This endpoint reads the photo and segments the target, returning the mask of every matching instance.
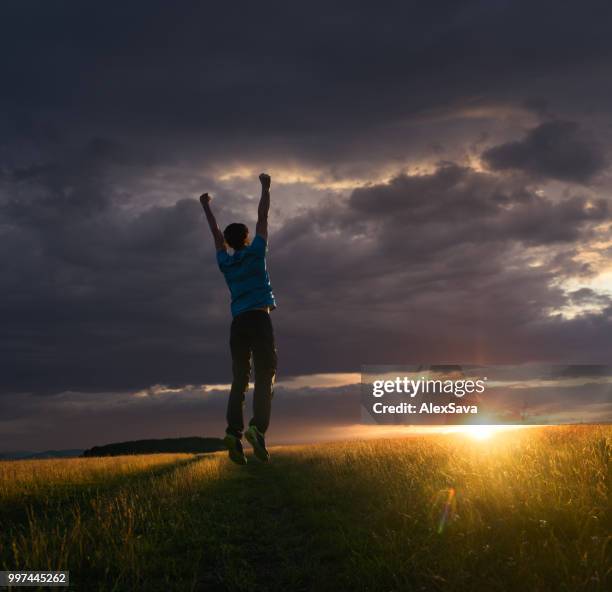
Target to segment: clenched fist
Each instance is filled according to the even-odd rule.
[[[207,193],[205,193],[200,196],[200,201],[203,207],[204,206],[210,204],[212,197]]]
[[[259,179],[261,183],[263,189],[269,189],[271,182],[271,176],[265,173],[261,173],[259,176]]]

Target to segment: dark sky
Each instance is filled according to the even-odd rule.
[[[272,174],[269,269],[279,308],[273,314],[279,350],[279,378],[315,373],[358,372],[362,364],[526,362],[609,363],[612,358],[612,220],[610,158],[612,143],[612,8],[608,2],[450,2],[333,3],[7,2],[0,8],[0,250],[1,405],[24,420],[65,392],[89,393],[91,401],[161,385],[176,387],[229,383],[229,294],[214,261],[214,248],[196,197],[209,190],[221,227],[235,220],[255,224],[259,171]]]

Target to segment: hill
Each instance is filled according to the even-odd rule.
[[[223,442],[220,438],[204,437],[187,437],[183,438],[159,439],[140,440],[115,443],[99,446],[95,446],[83,452],[83,457],[117,456],[119,455],[140,454],[167,453],[202,453],[219,451],[225,449]]]
[[[19,451],[0,453],[0,460],[27,460],[40,459],[63,458],[80,457],[83,453],[83,449],[67,449],[65,450],[50,450],[37,452],[29,451]]]

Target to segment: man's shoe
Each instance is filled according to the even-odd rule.
[[[224,442],[229,452],[229,458],[235,463],[241,465],[247,465],[247,459],[244,453],[242,444],[241,439],[231,434],[226,434],[224,438]]]
[[[260,432],[256,426],[252,425],[246,430],[245,436],[248,441],[253,447],[255,456],[262,462],[268,462],[270,455],[266,448],[264,435]]]

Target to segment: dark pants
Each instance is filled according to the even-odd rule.
[[[256,426],[260,432],[265,433],[269,425],[277,360],[273,329],[269,313],[261,310],[251,310],[240,314],[234,318],[231,325],[230,344],[232,359],[233,380],[227,408],[227,433],[242,437],[244,428],[243,411],[245,396],[248,386],[251,370],[251,353],[253,358],[254,366],[255,384],[253,398],[253,417],[248,424]]]

